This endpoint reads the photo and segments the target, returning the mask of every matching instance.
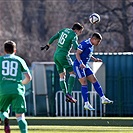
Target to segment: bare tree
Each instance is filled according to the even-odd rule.
[[[50,37],[62,28],[68,27],[70,28],[73,24],[73,23],[77,21],[82,23],[85,28],[83,34],[79,38],[79,42],[83,40],[88,38],[92,32],[97,31],[101,33],[103,37],[102,45],[95,48],[95,52],[117,52],[132,51],[133,47],[133,38],[132,40],[133,32],[133,14],[132,10],[133,8],[133,4],[132,0],[32,0],[28,1],[24,0],[14,0],[16,1],[9,0],[0,1],[0,43],[3,44],[4,41],[8,39],[14,40],[18,45],[18,49],[17,54],[25,59],[30,66],[33,61],[53,61],[53,54],[56,48],[56,42],[54,42],[52,46],[48,52],[40,50],[40,46],[47,44]],[[89,15],[94,12],[98,13],[101,17],[101,22],[93,26],[89,21]],[[3,54],[3,46],[4,45],[0,45],[0,54]]]
[[[107,1],[108,3],[100,1],[97,1],[100,7],[99,8],[103,10],[100,10],[100,14],[104,16],[105,17],[106,15],[108,20],[103,22],[102,28],[99,27],[99,31],[100,30],[105,33],[105,32],[114,33],[114,35],[119,34],[118,36],[122,37],[119,39],[123,39],[124,47],[122,51],[123,52],[131,51],[133,50],[132,41],[132,36],[133,34],[131,29],[133,28],[133,11],[132,13],[133,4],[132,0],[120,0],[115,2],[117,6],[110,5],[113,3],[111,3],[108,1]]]

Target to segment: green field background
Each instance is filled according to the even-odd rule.
[[[26,117],[28,124],[29,133],[71,133],[81,133],[79,132],[88,133],[133,133],[133,118],[129,117],[89,117]],[[18,133],[20,132],[16,121],[15,117],[11,117],[10,122],[11,128],[11,132],[14,133]],[[3,128],[3,124],[1,124],[0,129],[0,133],[4,133]]]

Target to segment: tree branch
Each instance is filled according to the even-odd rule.
[[[109,7],[105,5],[99,1],[97,2],[103,7],[107,9],[106,12],[111,12],[116,16],[118,16],[116,17],[120,20],[118,21],[122,21],[122,20],[119,15],[116,11],[121,11],[121,8],[116,8],[112,9]],[[104,10],[104,12],[105,12],[105,11]]]

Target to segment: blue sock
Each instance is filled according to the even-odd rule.
[[[93,85],[96,91],[99,95],[101,97],[104,95],[103,92],[102,88],[97,80],[94,84],[93,82]]]
[[[88,95],[87,91],[88,93],[88,89],[87,85],[83,85],[82,87],[81,85],[81,90],[82,96],[84,100],[84,102],[87,102],[88,100]]]

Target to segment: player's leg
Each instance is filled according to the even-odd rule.
[[[63,72],[59,74],[60,79],[59,84],[60,82],[60,86],[65,96],[67,92],[67,87],[65,79],[66,75],[65,72]]]
[[[21,132],[22,133],[28,133],[27,124],[27,120],[26,122],[24,113],[22,114],[16,114],[17,121],[19,126],[19,128]]]
[[[25,113],[27,109],[26,110],[26,105],[25,96],[23,95],[14,95],[14,99],[12,103],[12,109],[15,113],[19,127],[21,133],[28,133],[27,122],[25,119],[25,117],[24,113]]]
[[[96,91],[99,95],[101,97],[102,103],[103,104],[113,103],[114,102],[105,97],[104,92],[103,94],[103,90],[100,84],[95,76],[90,68],[87,68],[86,71],[87,76],[87,80],[89,80],[93,85]]]
[[[67,68],[66,68],[69,73],[68,83],[68,90],[66,96],[66,101],[69,102],[75,103],[78,101],[76,99],[72,97],[72,92],[74,85],[76,76],[74,72],[75,71],[71,71],[74,69],[70,66],[68,67],[67,65]],[[71,72],[69,72],[69,71],[70,71]]]
[[[59,74],[60,80],[59,78],[59,82],[62,92],[63,90],[64,95],[66,95],[67,91],[67,87],[65,79],[66,75],[66,73],[63,67],[62,62],[64,59],[61,59],[63,58],[55,54],[54,56],[54,60],[56,67],[57,70]]]
[[[84,104],[85,102],[84,107],[84,108],[90,110],[91,111],[95,110],[91,105],[89,102],[88,97],[88,87],[86,78],[85,69],[82,69],[75,65],[74,66],[74,70],[77,76],[79,81],[81,84],[81,93],[84,100]]]
[[[87,78],[93,85],[96,91],[99,95],[100,97],[104,96],[103,90],[101,86],[97,80],[95,76],[96,75],[90,74],[92,75],[87,76]]]
[[[68,85],[68,92],[71,96],[72,95],[72,91],[74,87],[75,80],[76,76],[74,72],[75,71],[70,71],[72,72],[69,72]]]
[[[84,100],[85,105],[84,103],[84,109],[89,109],[87,110],[94,111],[95,110],[91,105],[89,102],[88,97],[88,87],[86,79],[86,77],[82,77],[84,78],[79,78],[79,82],[81,83],[81,93]]]
[[[71,56],[67,56],[66,58],[65,56],[66,60],[64,60],[63,65],[63,66],[69,74],[68,81],[68,92],[71,96],[72,94],[72,90],[73,90],[76,77],[76,75],[73,69],[73,63],[70,57]]]
[[[10,133],[10,130],[9,119],[8,120],[9,116],[8,112],[0,112],[0,115],[1,119],[4,123],[4,129],[5,133]]]
[[[4,129],[5,133],[10,133],[11,132],[9,123],[9,119],[7,118],[5,118],[4,123]]]
[[[60,78],[60,86],[63,92],[66,97],[66,101],[69,102],[76,103],[77,100],[73,98],[71,94],[69,94],[67,90],[67,86],[65,80],[65,76],[66,76],[65,72],[63,72],[59,74]]]
[[[73,85],[74,85],[75,77],[73,70],[72,64],[70,60],[70,58],[68,55],[67,58],[65,54],[65,56],[61,55],[54,55],[54,61],[56,65],[58,73],[59,73],[60,79],[60,86],[62,90],[66,96],[66,101],[69,102],[75,103],[77,100],[72,97],[71,94],[68,93],[71,92],[69,93],[71,93]],[[69,71],[71,76],[69,76],[68,82],[69,86],[68,84],[69,91],[68,91],[65,79],[66,77],[65,69],[68,73]]]
[[[0,118],[2,122],[3,120],[4,124],[4,129],[5,133],[10,133],[9,117],[9,109],[11,101],[11,100],[10,96],[0,96]]]
[[[71,64],[73,64],[71,59],[70,56],[66,56],[68,57],[64,56],[66,57],[62,60],[63,69],[64,67],[65,69],[69,74],[68,81],[68,90],[66,96],[67,100],[66,98],[66,101],[74,103],[78,102],[77,101],[76,99],[72,97],[72,91],[74,86],[76,75],[73,70],[73,65]]]

